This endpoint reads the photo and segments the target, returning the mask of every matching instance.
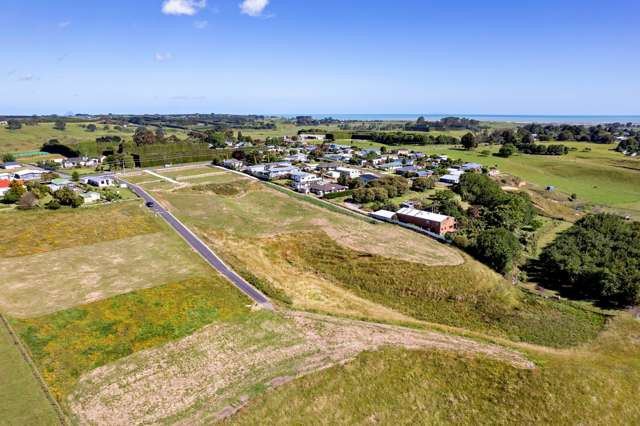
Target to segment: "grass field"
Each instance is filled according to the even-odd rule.
[[[158,232],[162,229],[159,221],[149,214],[137,203],[118,203],[97,208],[72,210],[66,209],[55,211],[29,211],[5,213],[2,217],[3,225],[0,229],[0,239],[3,243],[0,247],[0,257],[7,258],[25,256],[84,245],[127,238],[154,232]]]
[[[134,424],[175,424],[206,425],[233,414],[240,406],[269,389],[290,381],[297,377],[350,360],[362,351],[378,349],[386,345],[419,349],[437,348],[468,353],[480,353],[513,365],[516,369],[531,368],[530,362],[520,354],[491,345],[439,334],[299,313],[283,315],[269,312],[256,312],[237,321],[213,324],[187,338],[153,349],[138,353],[85,375],[80,380],[79,385],[69,398],[70,406],[81,424],[129,425]],[[268,423],[279,422],[277,418],[269,418]]]
[[[97,124],[98,129],[94,132],[89,132],[81,126],[90,123],[67,123],[65,131],[55,130],[53,127],[54,123],[41,123],[36,126],[29,126],[23,125],[21,129],[17,130],[8,130],[4,126],[0,127],[0,153],[10,152],[12,153],[39,150],[43,144],[51,139],[57,139],[62,143],[73,147],[85,142],[95,142],[96,138],[104,136],[119,136],[126,140],[131,140],[135,131],[136,126],[130,125],[128,128],[121,131],[115,130],[112,125],[109,130],[105,130],[103,125]],[[175,135],[182,139],[186,138],[184,131],[174,129],[166,128],[165,131],[166,136]]]
[[[354,362],[307,376],[264,395],[227,423],[236,425],[259,425],[266,419],[275,419],[274,424],[304,424],[313,418],[313,423],[321,425],[348,424],[443,424],[474,425],[481,424],[627,425],[640,423],[640,405],[635,403],[640,385],[640,322],[625,318],[616,321],[594,342],[577,350],[565,351],[531,351],[538,363],[535,370],[523,370],[482,356],[435,351],[427,352],[392,349],[361,354]]]
[[[590,340],[603,328],[605,317],[564,303],[547,301],[536,296],[523,294],[487,268],[448,246],[392,225],[375,225],[337,213],[327,211],[283,193],[277,192],[260,183],[237,176],[236,182],[157,193],[158,197],[220,253],[226,261],[239,271],[250,271],[252,275],[283,292],[295,308],[392,321],[408,321],[412,318],[464,328],[524,341],[553,346],[569,346]],[[556,321],[562,322],[564,327],[548,327]]]
[[[131,139],[135,130],[134,128],[129,128],[128,131],[119,131],[112,129],[107,131],[103,130],[103,126],[98,125],[98,130],[94,132],[89,132],[84,128],[80,127],[80,123],[67,123],[66,130],[62,131],[53,129],[53,123],[41,123],[36,126],[28,126],[24,125],[20,130],[8,130],[4,127],[0,127],[0,152],[18,152],[39,150],[43,144],[51,139],[58,139],[61,143],[71,145],[76,145],[82,142],[95,141],[96,137],[107,136],[119,136],[126,139]]]
[[[615,145],[603,145],[573,142],[563,142],[566,146],[578,148],[565,156],[546,156],[517,154],[509,158],[481,155],[482,150],[488,149],[493,153],[497,152],[498,147],[481,147],[472,152],[449,146],[404,146],[404,148],[431,154],[443,154],[455,159],[477,162],[486,166],[496,166],[502,171],[519,177],[526,181],[545,187],[550,185],[567,194],[577,194],[578,200],[613,207],[635,209],[640,200],[640,159],[630,159],[614,151]],[[382,145],[371,142],[352,141],[352,144],[365,148],[381,147]],[[591,152],[585,152],[584,148],[590,148]]]
[[[56,396],[62,403],[81,375],[86,372],[144,349],[159,345],[188,335],[205,325],[217,321],[228,321],[246,314],[249,301],[221,277],[214,275],[209,278],[194,278],[150,289],[144,289],[40,317],[13,321],[14,326],[29,348],[45,379]]]
[[[2,381],[0,388],[0,424],[10,426],[32,425],[37,426],[47,426],[59,424],[58,418],[51,404],[46,397],[29,366],[20,353],[4,325],[0,323],[0,377]]]
[[[163,232],[158,232],[117,240],[85,245],[17,258],[0,259],[0,270],[6,271],[0,284],[0,310],[15,317],[27,317],[43,315],[67,308],[139,289],[180,281],[195,276],[206,276],[214,273],[208,266],[198,258],[178,236],[168,229]]]

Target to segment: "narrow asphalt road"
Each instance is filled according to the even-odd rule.
[[[274,309],[268,298],[232,270],[205,244],[190,230],[162,206],[148,193],[138,186],[127,182],[126,180],[120,179],[125,184],[147,203],[154,203],[152,210],[159,215],[197,252],[215,269],[219,272],[241,291],[262,307],[268,309]]]

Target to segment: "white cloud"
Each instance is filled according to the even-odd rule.
[[[68,21],[63,21],[58,23],[58,28],[62,29],[66,28],[71,25],[71,21],[66,20]]]
[[[202,9],[206,7],[207,0],[165,0],[162,6],[162,13],[169,15],[183,15],[192,16],[198,13]]]
[[[167,52],[161,53],[163,52],[159,52],[155,54],[155,60],[159,62],[162,62],[167,61],[173,59],[173,55],[171,53]]]
[[[208,27],[208,21],[204,20],[200,21],[195,21],[193,25],[196,29],[202,30]]]
[[[269,0],[244,0],[240,5],[241,13],[254,17],[260,16],[269,3]]]

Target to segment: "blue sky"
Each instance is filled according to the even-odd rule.
[[[249,113],[433,113],[522,114],[639,114],[640,80],[640,2],[633,0],[594,1],[590,0],[489,1],[373,0],[154,0],[81,1],[77,0],[3,0],[0,18],[0,114],[87,113],[182,113],[186,112]]]

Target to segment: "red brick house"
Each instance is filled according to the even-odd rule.
[[[397,213],[397,217],[401,222],[413,224],[419,227],[440,235],[444,235],[450,232],[454,232],[457,230],[457,226],[455,218],[449,216],[408,208],[402,208]]]

